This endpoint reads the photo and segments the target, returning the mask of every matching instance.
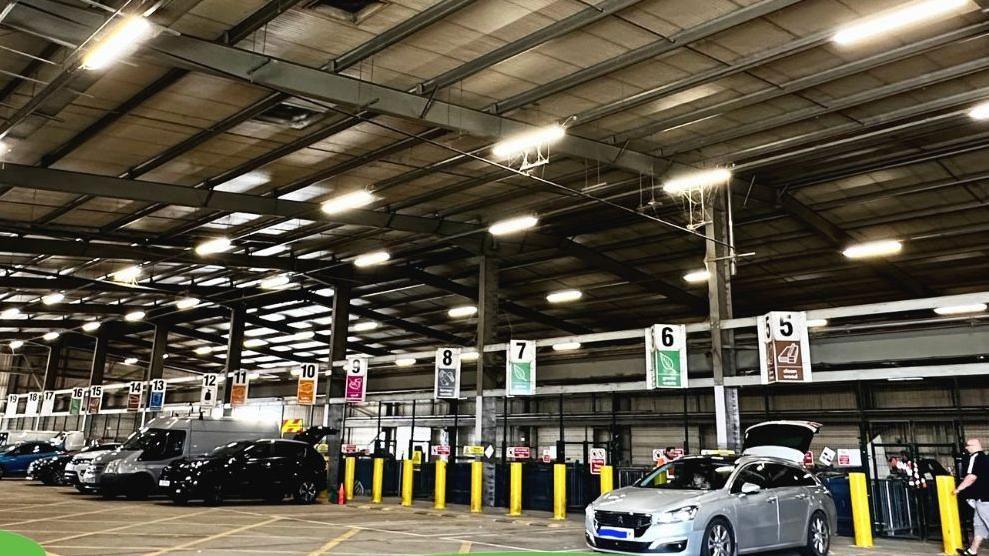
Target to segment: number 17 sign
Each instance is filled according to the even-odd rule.
[[[647,377],[646,381],[648,389],[671,388],[686,388],[688,384],[688,375],[686,345],[686,325],[657,324],[645,330],[646,358]]]

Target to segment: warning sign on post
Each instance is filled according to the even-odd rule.
[[[432,456],[441,457],[449,457],[451,453],[451,449],[449,445],[432,445],[430,448],[431,454]]]
[[[300,418],[296,418],[292,419],[282,419],[281,432],[283,434],[291,434],[303,432],[304,426],[304,420]]]
[[[686,325],[678,325],[658,324],[645,330],[645,339],[647,359],[647,389],[672,388],[686,388],[688,384],[688,377],[686,343]]]
[[[536,372],[536,345],[535,341],[513,340],[508,343],[506,362],[506,383],[508,396],[531,396],[535,394]]]
[[[87,413],[92,414],[98,414],[101,410],[103,398],[103,387],[100,385],[94,385],[89,387],[89,396]]]
[[[445,347],[436,350],[434,395],[434,399],[458,399],[460,395],[461,361],[461,347]]]
[[[249,372],[242,370],[232,373],[231,393],[230,402],[231,406],[238,406],[245,405],[248,397],[249,379]]]
[[[318,373],[316,364],[303,364],[300,371],[297,388],[297,403],[300,405],[314,405],[316,400]]]
[[[348,403],[362,403],[366,400],[366,395],[368,368],[368,360],[365,358],[348,358],[346,362],[345,395],[345,401]]]
[[[589,461],[590,474],[599,475],[601,472],[601,468],[606,465],[607,452],[605,448],[590,448],[588,457]]]
[[[515,446],[507,448],[507,455],[509,459],[517,461],[522,460],[529,460],[531,457],[531,448],[527,446]]]
[[[806,324],[806,315],[802,312],[771,312],[758,319],[758,336],[762,384],[808,382],[812,381],[809,346],[809,340]]]

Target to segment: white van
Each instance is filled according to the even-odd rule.
[[[207,419],[196,417],[170,417],[155,419],[129,437],[119,449],[95,459],[85,475],[95,481],[104,498],[112,498],[122,493],[132,499],[145,498],[156,489],[162,469],[171,462],[180,458],[205,454],[220,446],[236,441],[279,437],[280,426],[276,421],[267,422],[238,420],[233,418]]]

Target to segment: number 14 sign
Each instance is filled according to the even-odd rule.
[[[686,332],[685,325],[678,325],[658,324],[645,330],[646,349],[647,389],[670,388],[686,388],[688,384],[688,375],[686,345]]]

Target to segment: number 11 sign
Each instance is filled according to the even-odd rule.
[[[688,375],[686,345],[686,327],[681,325],[657,324],[645,330],[647,380],[647,389],[672,388],[686,388],[688,384]]]

